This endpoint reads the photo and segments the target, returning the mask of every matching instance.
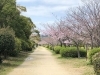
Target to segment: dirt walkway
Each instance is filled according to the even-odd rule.
[[[18,67],[16,68],[10,73],[7,75],[72,75],[74,74],[69,74],[72,72],[68,72],[60,65],[59,64],[52,55],[52,53],[47,50],[46,49],[42,47],[39,47],[32,53],[31,54],[28,58],[27,57],[24,63]]]

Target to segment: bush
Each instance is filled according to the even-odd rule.
[[[29,41],[25,42],[27,41],[21,40],[21,47],[23,51],[32,51],[32,43]]]
[[[100,75],[100,52],[98,53],[95,54],[95,56],[94,54],[92,58],[93,60],[94,71],[96,72],[96,75]]]
[[[30,51],[32,51],[33,46],[31,42],[31,41],[28,40],[28,46],[27,50]]]
[[[53,50],[53,46],[49,46],[49,49],[52,50]]]
[[[49,48],[49,45],[47,45],[46,48]]]
[[[15,50],[9,52],[9,56],[16,57],[18,56],[19,51]]]
[[[15,39],[15,49],[14,50],[9,52],[9,55],[13,57],[19,56],[18,55],[18,53],[22,50],[21,46],[21,42],[20,39],[16,38]]]
[[[48,48],[50,46],[48,45],[44,45],[44,47]]]
[[[30,43],[32,44],[32,49],[33,49],[37,48],[35,47],[36,43],[34,42]]]
[[[20,52],[22,50],[21,45],[21,40],[17,38],[15,40],[15,50],[19,51]]]
[[[0,56],[0,65],[2,62],[2,58]]]
[[[54,52],[57,54],[60,54],[61,46],[55,46],[54,48]]]
[[[10,51],[13,51],[15,47],[15,35],[13,30],[9,28],[1,28],[0,31],[0,53],[4,55],[4,56],[6,59]]]
[[[92,49],[89,53],[89,58],[91,65],[92,63],[92,59],[93,55],[94,55],[99,52],[100,52],[100,48],[96,48]]]
[[[23,40],[21,40],[21,47],[23,51],[26,51],[28,46],[27,42],[26,42]]]
[[[68,47],[64,48],[65,47],[61,48],[60,53],[62,57],[78,57],[77,50],[77,48],[75,47]],[[80,51],[80,56],[82,57],[86,57],[86,51],[83,49],[78,50]]]

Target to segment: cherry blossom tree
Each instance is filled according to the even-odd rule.
[[[41,31],[44,33],[44,34],[49,36],[51,40],[51,41],[55,41],[57,42],[56,44],[58,44],[58,41],[59,42],[61,46],[66,42],[64,41],[70,42],[70,41],[74,43],[77,48],[78,57],[80,57],[79,48],[79,47],[81,43],[85,45],[86,44],[88,43],[91,44],[91,48],[95,47],[93,46],[98,46],[99,48],[100,44],[100,33],[99,35],[100,31],[100,1],[98,0],[88,0],[90,1],[85,1],[83,2],[83,6],[80,6],[71,10],[72,11],[67,12],[65,18],[60,20],[59,21],[52,24],[45,24],[44,28],[46,29]]]
[[[84,6],[78,7],[75,9],[70,11],[72,12],[68,13],[67,12],[66,19],[67,20],[65,20],[67,24],[67,27],[69,23],[69,27],[68,28],[72,30],[72,31],[85,38],[85,39],[88,38],[89,40],[90,43],[91,41],[91,48],[94,48],[92,47],[96,45],[100,46],[99,44],[100,42],[100,35],[99,34],[100,30],[99,32],[100,24],[100,8],[99,10],[100,6],[100,1],[98,0],[94,1],[96,0],[92,0],[84,2]]]

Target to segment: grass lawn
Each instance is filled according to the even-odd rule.
[[[59,55],[61,54],[54,54],[53,52],[53,54],[57,59],[57,60],[61,66],[65,68],[67,70],[65,71],[73,72],[73,73],[73,74],[73,75],[95,75],[94,68],[93,70],[93,65],[89,65],[89,60],[86,61],[86,58],[78,58],[80,59],[76,58],[63,58]],[[75,74],[74,73],[77,73],[78,74]]]
[[[21,64],[22,64],[25,59],[29,54],[31,52],[19,52],[21,53],[17,56],[19,57],[10,57],[6,60],[4,60],[2,64],[0,66],[0,75],[7,75],[7,73],[8,73],[13,70],[13,69]]]

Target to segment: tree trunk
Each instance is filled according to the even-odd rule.
[[[62,42],[60,42],[61,48],[63,46]]]
[[[66,47],[66,44],[64,42],[64,47]]]
[[[80,58],[80,53],[78,44],[76,45],[77,49],[78,58]]]
[[[93,49],[93,37],[91,35],[91,49]]]
[[[7,50],[5,50],[4,53],[4,59],[7,59]]]
[[[0,53],[0,65],[2,62],[2,58]]]
[[[87,55],[88,45],[86,43],[86,61],[87,59]]]
[[[60,45],[62,48],[63,45],[61,40],[59,38]]]

